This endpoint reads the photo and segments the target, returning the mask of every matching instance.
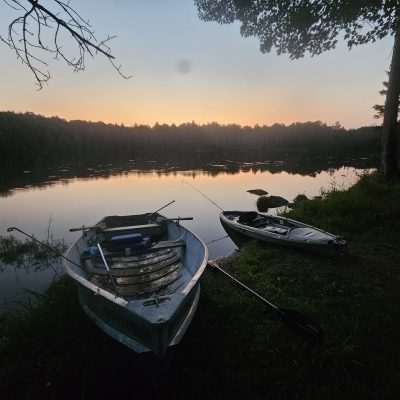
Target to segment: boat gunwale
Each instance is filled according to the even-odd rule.
[[[68,275],[80,284],[93,292],[122,307],[127,308],[131,304],[138,303],[142,303],[144,299],[127,299],[100,287],[94,284],[74,271],[66,260],[64,260],[63,265]],[[179,224],[176,222],[168,221],[168,223],[175,224],[179,226],[188,233],[192,235],[201,245],[204,251],[203,260],[191,278],[181,290],[174,293],[175,295],[180,294],[186,296],[198,282],[208,263],[208,248],[202,239],[196,234],[184,226]],[[68,259],[70,253],[82,238],[82,235],[74,241],[64,254]],[[81,271],[84,271],[84,269],[79,261]],[[167,219],[164,215],[158,214],[163,218]]]

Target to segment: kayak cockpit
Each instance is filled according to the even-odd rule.
[[[261,231],[265,231],[271,233],[279,235],[288,235],[290,231],[296,227],[296,225],[286,219],[278,217],[270,216],[263,215],[256,212],[226,212],[225,215],[229,220],[240,225],[244,225],[248,227],[254,228]]]

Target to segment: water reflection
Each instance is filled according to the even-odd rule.
[[[112,164],[74,167],[66,166],[43,168],[16,172],[15,170],[3,171],[0,177],[0,197],[10,197],[17,191],[22,189],[45,188],[58,184],[68,185],[76,179],[82,180],[107,179],[118,176],[126,176],[133,173],[139,176],[143,176],[155,174],[160,177],[176,176],[181,175],[193,178],[199,176],[206,176],[217,177],[221,175],[237,174],[245,172],[258,173],[267,171],[273,174],[284,172],[314,177],[325,170],[333,172],[341,166],[351,167],[361,169],[372,168],[376,165],[376,160],[363,157],[345,161],[332,159],[328,160],[313,159],[298,161],[269,160],[263,161],[249,162],[226,160],[204,164],[200,162],[177,164],[171,162],[161,163],[154,161],[146,161],[139,163],[133,160],[116,165]]]
[[[321,194],[321,189],[327,190],[331,187],[345,188],[356,182],[365,169],[345,167],[318,172],[296,173],[286,165],[274,166],[256,163],[238,164],[219,162],[213,165],[197,169],[177,169],[172,165],[161,167],[154,163],[149,163],[147,168],[139,170],[136,164],[127,169],[114,166],[98,166],[98,169],[87,167],[76,170],[65,168],[43,174],[32,171],[15,180],[2,178],[3,192],[9,196],[0,198],[0,235],[5,235],[7,226],[17,226],[41,239],[48,237],[48,220],[52,219],[52,232],[54,237],[64,239],[66,244],[70,244],[79,237],[79,233],[68,232],[70,227],[96,224],[103,216],[131,214],[153,211],[172,200],[177,201],[163,212],[168,217],[194,217],[193,221],[183,223],[207,242],[213,242],[209,244],[210,258],[225,256],[237,248],[230,238],[213,241],[227,235],[219,221],[219,210],[195,191],[183,182],[191,182],[226,210],[256,210],[257,197],[246,191],[250,189],[263,188],[272,195],[281,196],[291,201],[300,193],[310,198]],[[14,294],[17,299],[26,288],[43,291],[53,279],[54,271],[42,264],[23,263],[18,267],[2,266],[0,276],[0,298],[12,299]]]
[[[42,293],[54,282],[62,276],[63,270],[60,262],[57,260],[29,261],[27,258],[16,263],[5,263],[0,261],[0,313],[14,308],[24,303],[28,300],[34,298],[36,293]]]

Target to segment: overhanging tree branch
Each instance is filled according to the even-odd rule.
[[[383,112],[384,118],[382,134],[382,170],[387,178],[400,174],[400,138],[397,124],[399,108],[400,86],[400,0],[362,0],[357,1],[343,0],[332,1],[322,0],[195,0],[200,18],[205,21],[215,21],[222,24],[237,22],[241,24],[241,34],[246,37],[253,36],[259,39],[261,52],[270,52],[273,48],[280,54],[287,53],[291,59],[302,58],[305,54],[318,55],[325,51],[335,48],[341,36],[349,48],[363,44],[375,42],[389,35],[395,37],[395,41],[387,90],[385,106],[378,106],[374,109],[379,113]]]
[[[121,77],[127,79],[131,78],[122,72],[122,66],[115,63],[115,59],[108,44],[116,36],[108,36],[105,40],[98,41],[91,25],[71,5],[69,1],[51,0],[49,6],[44,6],[40,0],[2,0],[2,2],[18,15],[9,24],[7,37],[0,36],[0,40],[16,53],[17,59],[27,66],[33,74],[39,89],[50,79],[50,74],[47,68],[48,64],[42,59],[47,54],[52,54],[56,59],[60,58],[76,72],[86,69],[86,55],[93,57],[98,54],[104,56],[111,64]],[[75,48],[71,55],[65,48],[65,35],[69,36],[70,42]]]

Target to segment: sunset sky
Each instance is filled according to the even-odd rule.
[[[110,33],[118,36],[113,43],[113,52],[123,66],[125,73],[134,75],[129,81],[121,79],[105,59],[99,57],[89,61],[85,72],[74,73],[59,61],[49,60],[52,79],[43,90],[37,91],[31,74],[0,41],[0,110],[29,111],[49,116],[57,115],[69,119],[81,119],[129,124],[180,123],[194,120],[199,123],[216,121],[220,123],[258,124],[289,123],[297,121],[320,120],[329,123],[339,121],[347,128],[374,124],[372,105],[382,101],[379,91],[389,65],[392,47],[392,38],[387,38],[375,44],[357,47],[350,51],[341,42],[337,49],[316,57],[292,61],[287,55],[261,54],[257,39],[240,37],[238,24],[220,26],[215,23],[205,23],[199,20],[193,0],[73,0],[72,4],[91,21],[99,38],[104,38]],[[6,37],[8,24],[14,14],[0,1],[0,34]]]

